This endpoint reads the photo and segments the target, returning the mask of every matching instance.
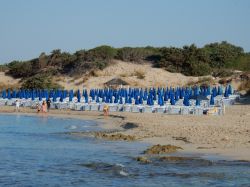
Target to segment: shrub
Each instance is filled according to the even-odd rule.
[[[232,75],[233,75],[233,71],[232,70],[223,68],[224,69],[214,69],[212,75],[215,77],[228,77]]]
[[[25,80],[22,85],[22,88],[27,89],[58,89],[63,87],[58,84],[53,82],[51,78],[52,77],[50,77],[46,75],[37,75],[33,76]]]
[[[239,90],[245,90],[249,96],[250,92],[250,80],[246,80],[244,81],[243,81],[239,87]]]
[[[139,79],[144,79],[145,77],[145,72],[144,72],[140,70],[136,70],[134,73],[134,77],[135,76]]]

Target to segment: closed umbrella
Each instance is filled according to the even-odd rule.
[[[214,105],[215,104],[214,97],[212,94],[210,100],[210,105]]]

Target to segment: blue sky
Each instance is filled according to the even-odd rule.
[[[36,57],[42,52],[50,53],[54,49],[60,48],[63,51],[74,52],[80,49],[87,49],[102,45],[110,45],[115,47],[130,46],[145,46],[149,45],[158,47],[163,46],[174,46],[178,47],[194,43],[199,46],[203,46],[204,44],[224,40],[243,47],[246,51],[250,51],[250,0],[0,0],[0,63],[5,63],[14,60],[27,60]]]

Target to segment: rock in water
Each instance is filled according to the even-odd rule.
[[[95,135],[96,138],[100,138],[108,140],[113,140],[113,141],[117,140],[117,141],[121,140],[126,141],[134,141],[135,139],[135,137],[130,135],[126,135],[119,133],[115,134],[111,134],[100,132],[96,132]]]
[[[146,157],[137,157],[136,159],[138,162],[146,164],[151,163],[151,161]]]
[[[144,154],[162,154],[173,153],[177,151],[179,149],[184,149],[182,148],[177,146],[171,145],[163,145],[157,144],[159,145],[155,145],[151,147],[144,151]]]

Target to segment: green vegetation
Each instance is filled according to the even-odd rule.
[[[5,71],[10,75],[17,78],[21,78],[26,82],[30,81],[38,76],[44,76],[67,75],[72,76],[95,75],[94,71],[102,69],[110,65],[113,59],[127,61],[133,63],[151,62],[154,67],[162,68],[169,71],[182,73],[191,76],[198,76],[211,75],[221,77],[230,76],[235,69],[245,71],[250,70],[250,53],[245,53],[242,48],[226,42],[208,44],[201,48],[199,48],[193,44],[189,46],[185,46],[181,48],[171,47],[166,47],[156,48],[148,46],[149,47],[139,47],[133,48],[131,47],[115,48],[108,46],[101,46],[88,50],[79,50],[72,54],[66,52],[62,52],[59,48],[54,50],[48,55],[43,53],[37,58],[27,61],[14,61],[0,66],[0,71]],[[143,79],[143,75],[138,77]],[[45,86],[51,86],[46,83]]]
[[[22,88],[27,89],[57,89],[61,88],[61,86],[53,82],[51,77],[44,75],[33,75],[35,76],[26,79],[22,85]]]

